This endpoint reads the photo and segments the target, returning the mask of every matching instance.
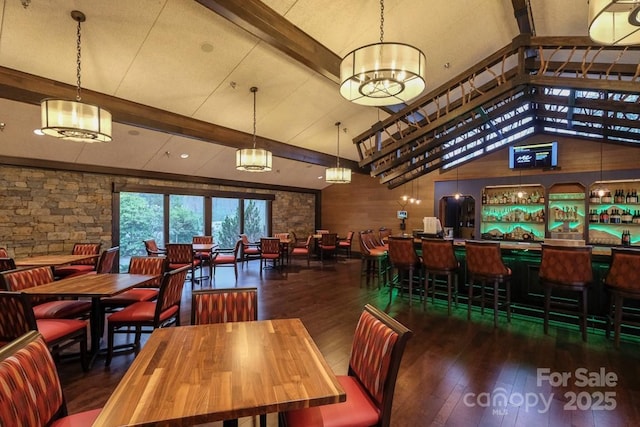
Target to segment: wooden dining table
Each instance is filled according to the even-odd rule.
[[[121,273],[117,274],[87,274],[66,278],[38,286],[30,287],[22,290],[23,293],[31,295],[41,295],[78,298],[91,298],[92,302],[90,325],[91,331],[91,346],[90,351],[94,357],[100,349],[100,341],[103,333],[104,325],[103,313],[100,303],[101,298],[115,296],[137,286],[141,285],[156,278],[158,276],[152,275]]]
[[[239,322],[155,329],[104,406],[93,426],[141,426],[162,425],[185,426],[223,420],[227,426],[240,418],[346,401],[346,394],[299,318],[244,322]]]
[[[99,255],[95,254],[83,255],[61,254],[54,254],[50,255],[43,255],[17,259],[15,261],[16,267],[20,267],[55,266],[67,265],[76,262],[98,257]]]

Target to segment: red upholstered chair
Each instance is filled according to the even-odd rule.
[[[423,269],[425,277],[424,282],[424,289],[425,293],[424,306],[426,310],[429,288],[431,288],[432,296],[433,301],[437,286],[437,276],[447,276],[446,288],[448,305],[448,314],[451,315],[451,307],[453,298],[457,307],[458,295],[457,290],[459,262],[457,260],[454,253],[453,240],[423,238],[421,244],[422,251]]]
[[[331,255],[335,254],[338,246],[337,241],[337,233],[330,233],[321,233],[321,238],[318,247],[320,254],[320,258],[321,262],[323,262],[325,254],[328,253],[330,257]]]
[[[258,313],[257,288],[232,288],[228,289],[210,289],[196,290],[192,292],[191,321],[191,325],[199,325],[219,323],[255,321],[258,320]],[[266,427],[266,413],[260,416],[260,427]]]
[[[542,243],[542,256],[539,273],[539,279],[545,293],[544,324],[544,334],[548,333],[549,314],[552,309],[557,312],[577,316],[580,320],[580,326],[583,341],[587,342],[587,291],[593,280],[591,256],[592,246],[556,246]],[[552,289],[562,293],[562,299],[552,299]],[[567,293],[577,293],[578,297],[573,303]]]
[[[465,245],[467,268],[469,276],[468,305],[468,319],[471,319],[471,308],[474,300],[479,300],[481,304],[481,313],[484,314],[484,306],[487,299],[486,294],[486,287],[491,286],[490,295],[494,312],[494,327],[497,326],[499,308],[502,306],[506,308],[507,319],[509,323],[511,317],[510,298],[510,289],[511,269],[505,265],[502,259],[500,246],[498,242],[476,241],[466,241]],[[474,296],[474,284],[479,283],[482,293],[478,296]],[[500,284],[504,286],[503,294],[501,294]]]
[[[91,426],[102,409],[96,409],[79,413],[68,415],[65,400],[55,364],[41,334],[35,331],[30,331],[0,349],[0,382],[2,389],[0,396],[0,426],[41,426],[58,427]]]
[[[412,305],[413,283],[414,273],[419,272],[422,264],[421,258],[417,255],[412,237],[390,237],[388,243],[388,248],[389,259],[392,267],[398,269],[398,283],[402,290],[405,273],[408,272],[409,304]],[[390,295],[390,301],[391,303],[394,284],[394,280],[391,280]]]
[[[194,258],[193,253],[193,247],[191,243],[170,243],[166,245],[167,252],[166,256],[168,260],[168,269],[171,270],[179,269],[186,266],[189,267],[190,277],[193,289],[195,274],[195,268],[200,264],[200,260]]]
[[[143,241],[148,256],[159,256],[166,255],[166,251],[167,252],[166,248],[159,248],[155,240],[155,239],[148,239]]]
[[[81,317],[88,318],[91,308],[91,301],[85,300],[63,299],[57,299],[44,296],[37,296],[33,295],[29,297],[36,319],[47,319],[76,318]],[[24,289],[49,283],[54,282],[53,272],[49,266],[38,267],[12,270],[0,273],[0,288],[9,291],[20,292]]]
[[[9,342],[30,331],[40,331],[52,354],[59,354],[62,350],[78,344],[80,348],[80,359],[83,370],[88,371],[87,357],[87,321],[75,319],[36,319],[32,307],[26,294],[15,292],[0,291],[0,342]]]
[[[98,256],[100,253],[101,243],[75,243],[72,252],[73,255],[96,255],[96,258],[90,258],[85,260],[77,261],[69,265],[54,267],[54,273],[55,277],[62,278],[72,275],[77,275],[83,273],[88,273],[95,270],[96,268]]]
[[[281,270],[283,264],[282,259],[280,247],[280,239],[278,238],[264,237],[260,239],[260,274],[262,274],[263,264],[265,268],[270,260],[273,264],[273,269],[279,266]]]
[[[620,340],[621,326],[623,323],[637,326],[640,325],[640,317],[637,312],[630,310],[624,311],[624,299],[640,300],[640,282],[639,278],[640,270],[640,249],[618,248],[612,248],[612,255],[610,268],[604,281],[605,287],[610,294],[610,307],[606,331],[607,338],[609,337],[611,325],[613,322],[614,332],[614,346],[619,349]]]
[[[215,277],[215,272],[217,267],[234,267],[235,278],[237,281],[238,274],[237,265],[239,258],[242,245],[242,240],[240,239],[236,241],[234,248],[229,248],[217,249],[211,261],[213,268],[213,274]]]
[[[141,333],[152,333],[153,329],[175,325],[180,326],[180,309],[183,287],[186,279],[189,266],[184,267],[164,273],[157,301],[143,301],[132,304],[119,311],[115,312],[107,317],[108,343],[107,355],[105,365],[109,366],[113,356],[115,333],[130,333],[129,327],[135,327],[135,340],[133,344],[133,349],[137,353],[140,347]],[[124,346],[131,347],[129,344]]]
[[[198,281],[212,277],[212,266],[211,259],[215,256],[212,249],[208,251],[194,251],[194,258],[199,260],[200,269],[200,273]],[[192,244],[209,244],[213,245],[214,241],[213,236],[192,236]],[[209,275],[203,277],[202,270],[206,264],[209,268]]]
[[[257,294],[257,288],[230,288],[228,289],[211,289],[197,290],[192,292],[191,325],[247,321],[254,321],[258,319]]]
[[[0,272],[5,271],[16,269],[16,266],[13,258],[4,257],[0,257]]]
[[[383,244],[385,244],[388,242],[388,238],[392,235],[391,229],[386,228],[384,227],[379,228],[378,237],[379,241]]]
[[[351,256],[352,241],[354,233],[353,231],[349,231],[346,237],[342,239],[338,240],[338,250],[340,250],[344,251],[347,258],[350,258]]]
[[[90,272],[80,272],[72,274],[66,277],[72,277],[81,275],[86,274],[108,274],[113,272],[116,260],[118,256],[119,252],[119,246],[116,246],[103,251],[100,256],[97,263],[95,270]]]
[[[412,334],[410,330],[383,312],[370,305],[366,305],[357,325],[353,341],[347,376],[338,376],[338,380],[346,392],[347,398],[345,402],[302,409],[288,412],[284,414],[286,425],[290,427],[302,426],[307,427],[330,426],[334,427],[361,426],[375,426],[386,427],[390,425],[391,410],[396,380],[406,343]]]
[[[115,296],[101,299],[101,304],[106,312],[111,312],[141,301],[151,301],[157,298],[158,296],[163,274],[167,269],[167,258],[155,256],[135,256],[130,259],[128,273],[133,274],[153,275],[157,277],[155,280],[148,282],[143,285],[129,290]]]
[[[310,264],[310,258],[312,249],[311,246],[313,238],[313,235],[309,235],[304,245],[296,246],[293,247],[290,253],[291,258],[300,257],[305,257],[307,260],[307,266],[311,265]]]
[[[258,242],[254,243],[251,242],[246,234],[241,234],[240,238],[242,241],[242,252],[241,256],[243,265],[247,262],[252,259],[260,259],[260,245]]]
[[[0,247],[0,258],[9,258],[9,256],[8,252],[5,247]]]

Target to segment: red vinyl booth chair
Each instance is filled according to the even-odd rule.
[[[79,317],[88,318],[91,308],[91,301],[85,300],[63,299],[58,299],[45,296],[37,296],[33,295],[28,297],[36,319],[44,319],[75,318]],[[53,282],[54,278],[51,268],[46,266],[13,270],[0,273],[0,288],[9,291],[20,292],[24,289]]]
[[[77,261],[69,265],[59,266],[54,268],[54,275],[57,277],[62,278],[73,275],[85,274],[96,270],[97,260],[100,253],[101,245],[100,243],[75,243],[72,252],[73,255],[96,255],[96,258],[90,258],[85,260]]]
[[[112,359],[114,347],[114,333],[121,333],[130,334],[129,327],[135,327],[135,340],[133,345],[124,345],[123,347],[132,348],[137,353],[140,347],[141,336],[142,332],[151,333],[153,329],[175,325],[180,326],[180,310],[183,288],[189,266],[184,267],[164,273],[157,301],[144,301],[133,303],[122,310],[109,315],[107,319],[108,339],[107,355],[105,365],[109,366]]]
[[[41,334],[36,331],[30,331],[0,349],[0,384],[4,385],[0,394],[0,426],[39,426],[60,427],[91,426],[102,409],[96,409],[68,415],[62,388],[55,364]]]
[[[39,331],[53,354],[59,354],[67,348],[78,344],[80,348],[80,361],[84,371],[88,371],[87,350],[87,330],[88,322],[84,320],[72,319],[35,319],[32,307],[26,294],[15,292],[0,291],[0,342],[5,344],[20,337],[30,331]]]
[[[620,342],[621,326],[624,324],[640,326],[640,315],[629,307],[624,311],[624,300],[640,300],[640,281],[638,277],[640,270],[640,249],[618,248],[612,248],[612,256],[610,268],[604,281],[605,287],[610,295],[610,304],[609,313],[606,330],[606,336],[609,337],[611,325],[613,322],[614,332],[614,346],[619,349]]]
[[[317,406],[288,412],[283,414],[287,427],[315,427],[326,426],[337,427],[370,426],[389,427],[396,380],[405,346],[412,332],[387,314],[370,305],[366,305],[357,325],[352,346],[347,376],[338,376],[338,380],[346,392],[347,400],[341,403]]]

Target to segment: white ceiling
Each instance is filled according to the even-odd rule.
[[[82,87],[91,90],[251,134],[253,116],[251,86],[257,86],[257,134],[265,138],[335,156],[337,132],[334,122],[341,121],[340,156],[356,161],[360,160],[351,139],[387,115],[381,110],[352,104],[340,97],[337,85],[193,0],[32,0],[25,9],[19,0],[0,0],[0,66],[75,85],[76,24],[69,15],[71,10],[81,10],[88,18],[82,25]],[[0,155],[235,180],[316,189],[326,188],[323,166],[274,157],[274,173],[236,172],[234,148],[118,123],[114,124],[113,141],[106,144],[82,144],[35,136],[31,131],[39,126],[39,107],[5,99],[0,92],[0,122],[7,124],[0,134]],[[427,92],[437,87],[510,42],[519,32],[511,0],[386,0],[385,9],[384,40],[409,43],[425,51],[427,59]],[[340,57],[359,46],[379,41],[379,2],[372,0],[265,0],[265,4]],[[535,29],[538,36],[587,35],[587,0],[531,0]],[[181,153],[188,153],[190,158],[180,159]]]

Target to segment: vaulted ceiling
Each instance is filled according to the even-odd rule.
[[[534,32],[538,37],[587,35],[587,0],[420,0],[386,0],[384,41],[399,41],[417,46],[427,54],[427,88],[422,98],[399,112],[351,104],[338,94],[337,69],[341,56],[358,47],[379,40],[379,3],[371,0],[334,1],[318,0],[120,0],[102,1],[56,0],[0,0],[0,122],[6,124],[0,134],[0,162],[11,164],[58,164],[86,170],[117,169],[151,175],[158,173],[314,189],[324,189],[323,169],[335,163],[337,139],[335,122],[340,121],[340,162],[380,178],[389,188],[441,166],[424,157],[442,150],[431,147],[416,156],[406,154],[417,143],[420,149],[447,132],[496,128],[497,121],[520,120],[503,114],[525,99],[541,113],[535,119],[540,132],[541,116],[555,123],[566,118],[565,112],[539,107],[553,97],[563,97],[581,103],[580,96],[534,91],[530,81],[510,81],[510,91],[500,87],[500,96],[483,96],[482,85],[504,86],[498,76],[518,58],[503,63],[494,53],[513,44],[521,33]],[[35,136],[31,131],[39,126],[39,101],[46,97],[75,97],[75,23],[68,14],[75,9],[83,11],[88,18],[82,27],[82,76],[83,100],[101,105],[114,113],[114,140],[106,144],[81,144]],[[251,145],[253,99],[249,87],[257,85],[257,144],[274,151],[274,172],[254,174],[234,170],[235,149]],[[430,115],[455,111],[455,97],[449,97],[448,112],[433,106],[443,102],[442,85],[468,89],[473,82],[480,91],[464,95],[475,105],[455,112],[460,121],[479,117],[484,126],[451,124],[455,122]],[[371,135],[375,135],[382,150],[396,143],[405,147],[406,158],[372,151]],[[526,70],[537,70],[541,56],[527,54]],[[473,81],[469,80],[469,71],[493,57]],[[406,139],[418,127],[423,130],[421,139]],[[568,56],[564,53],[554,57],[554,68]],[[379,174],[383,163],[396,166]],[[521,45],[537,50],[527,38]],[[573,119],[577,125],[583,112],[577,111]],[[551,42],[537,54],[553,50]]]

